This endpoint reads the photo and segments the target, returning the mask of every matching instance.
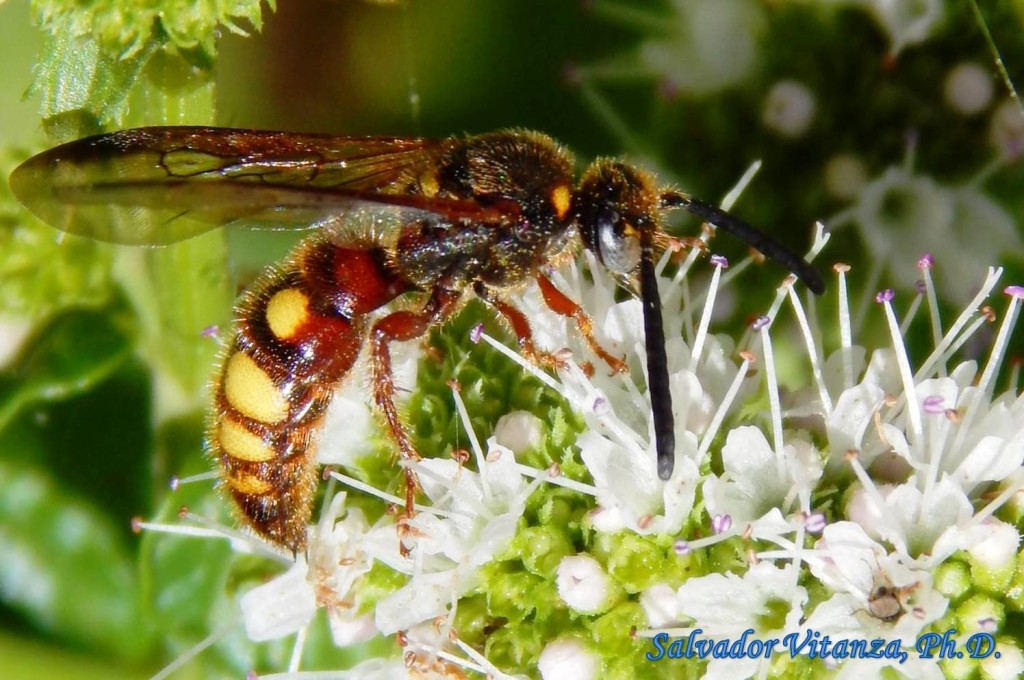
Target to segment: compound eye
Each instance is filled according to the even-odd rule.
[[[601,208],[596,217],[597,243],[598,254],[601,260],[611,271],[624,274],[632,272],[639,262],[641,250],[638,231],[627,227],[616,209],[606,205]]]

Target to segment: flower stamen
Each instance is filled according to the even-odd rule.
[[[889,328],[898,369],[907,401],[905,408],[909,419],[913,444],[920,444],[923,440],[923,431],[920,408],[920,404],[917,398],[914,379],[911,370],[905,344],[899,329],[899,325],[891,304],[894,294],[892,289],[880,292],[876,298],[883,306]]]
[[[972,300],[964,309],[931,354],[921,365],[915,376],[915,380],[922,380],[931,375],[934,367],[937,363],[943,361],[959,347],[951,348],[961,331],[976,313],[997,283],[1002,273],[1002,268],[989,268],[986,279],[978,292]],[[973,334],[973,329],[964,334],[965,338]]]
[[[455,405],[464,429],[470,441],[473,452],[476,458],[477,467],[480,472],[479,479],[485,503],[490,504],[492,496],[487,476],[483,471],[486,464],[485,457],[465,406],[458,389],[454,385],[451,390]]]
[[[172,476],[169,481],[168,484],[172,492],[177,490],[184,485],[201,482],[216,481],[220,478],[220,474],[215,470],[196,474],[184,477]]]
[[[718,256],[712,256],[711,261],[716,265],[713,269],[711,282],[709,283],[707,296],[695,338],[694,339],[688,369],[695,373],[706,339],[722,269],[728,266],[727,260]]]
[[[846,275],[852,267],[843,263],[836,263],[833,268],[837,275],[838,283],[838,300],[842,366],[843,370],[843,390],[851,389],[854,385],[852,344],[852,329],[849,303],[847,279]]]
[[[819,347],[813,335],[801,302],[795,289],[790,287],[788,291],[790,301],[797,318],[798,323],[803,335],[812,369],[813,378],[817,387],[824,415],[827,419],[832,412],[833,404],[825,384]]]
[[[236,622],[232,622],[211,634],[188,649],[153,676],[149,680],[163,680],[169,677],[208,648],[225,638],[229,634],[236,624]]]
[[[751,351],[741,351],[740,355],[743,360],[728,389],[718,406],[707,429],[702,438],[698,450],[697,458],[698,464],[702,462],[709,449],[738,393],[741,386],[746,377],[750,366],[756,358]]]

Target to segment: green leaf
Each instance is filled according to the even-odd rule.
[[[152,384],[148,369],[132,357],[107,379],[86,393],[68,400],[32,409],[19,419],[21,425],[36,429],[45,448],[45,461],[58,483],[82,496],[117,522],[127,535],[130,529],[130,518],[150,508],[153,477]]]
[[[61,0],[37,0],[34,5],[37,21],[44,29],[54,34],[84,37],[95,43],[99,51],[112,58],[133,57],[151,45],[168,43],[179,51],[193,53],[196,61],[210,61],[215,55],[215,42],[222,28],[244,36],[246,32],[239,22],[258,31],[262,26],[261,0],[233,0],[197,3],[181,3],[176,0],[155,0],[142,3],[131,0],[102,0],[72,3]],[[274,2],[268,2],[269,8],[274,9]]]
[[[144,531],[141,551],[140,566],[147,617],[157,622],[158,627],[165,632],[187,630],[209,633],[210,614],[214,601],[225,597],[232,550],[227,539],[169,535],[154,531]],[[178,519],[184,509],[213,523],[228,522],[226,505],[214,490],[212,482],[207,480],[180,485],[165,495],[152,521],[166,525],[195,525],[194,521]],[[171,449],[166,455],[169,460],[183,461],[179,473],[184,476],[207,472],[210,464],[200,453],[202,421],[184,420],[175,424],[176,432],[161,438],[163,447]]]
[[[46,38],[43,52],[30,93],[41,97],[41,110],[49,137],[65,141],[100,132],[104,127],[117,124],[125,114],[131,86],[137,79],[156,48],[156,44],[150,44],[131,58],[123,59],[115,55],[103,53],[97,41],[66,32],[56,32]]]
[[[0,459],[0,555],[0,597],[41,629],[126,659],[139,659],[151,643],[150,631],[140,620],[137,604],[137,586],[130,556],[119,538],[123,530],[106,517],[52,481],[45,470],[23,463]],[[25,447],[39,446],[29,439],[21,443]]]
[[[229,542],[221,539],[170,535],[151,529],[144,529],[139,565],[139,575],[142,593],[140,599],[145,619],[153,624],[167,661],[183,653],[213,632],[241,627],[240,621],[231,621],[239,612],[228,587],[234,559]],[[185,484],[166,496],[153,521],[165,525],[194,525],[194,522],[178,519],[182,508],[217,523],[227,514],[210,483]],[[271,563],[250,557],[244,558],[243,573],[248,571],[248,578],[266,576],[272,568]],[[207,652],[201,662],[205,667],[216,666],[225,671],[244,672],[215,652]],[[252,654],[251,644],[233,635],[230,641],[231,654],[249,658]],[[193,447],[192,455],[183,471],[188,474],[204,471],[206,464]],[[182,437],[181,442],[185,445],[191,438]]]
[[[39,678],[59,678],[63,680],[95,680],[99,678],[117,678],[121,680],[144,680],[149,674],[113,663],[110,659],[104,659],[87,655],[51,644],[44,644],[24,637],[0,633],[0,656],[4,661],[4,680],[27,680]]]
[[[27,340],[12,364],[15,368],[8,389],[0,391],[7,398],[0,402],[0,431],[23,409],[35,403],[63,400],[91,389],[109,376],[129,355],[132,349],[130,325],[127,320],[94,310],[72,309],[53,318]]]
[[[112,249],[104,244],[80,238],[61,239],[58,232],[40,222],[18,203],[6,182],[0,181],[0,309],[3,315],[32,321],[44,318],[55,310],[72,304],[85,305],[101,305],[111,297],[110,267]],[[0,178],[6,178],[15,167],[30,156],[26,149],[12,146],[0,150]]]
[[[105,378],[124,360],[131,348],[129,333],[123,324],[116,323],[109,315],[90,310],[71,310],[57,317],[44,327],[38,335],[28,341],[23,355],[15,362],[18,367],[17,375],[23,379],[22,390],[28,394],[30,399],[51,401],[63,399],[90,389]]]
[[[241,0],[225,3],[202,3],[186,6],[172,1],[141,4],[120,0],[73,4],[53,0],[36,3],[37,20],[47,33],[30,94],[40,95],[42,116],[49,136],[64,141],[97,133],[105,128],[122,126],[131,107],[152,119],[169,123],[188,120],[148,105],[147,96],[154,88],[170,91],[166,99],[186,108],[197,82],[212,82],[216,38],[221,27],[243,34],[239,21],[258,30],[262,24],[260,0]],[[146,91],[140,100],[137,86],[141,82]],[[168,63],[177,74],[168,78]]]

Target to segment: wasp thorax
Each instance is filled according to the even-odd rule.
[[[580,234],[586,248],[592,251],[605,266],[617,273],[629,273],[635,270],[641,256],[640,234],[645,230],[656,229],[659,206],[658,192],[652,178],[644,171],[615,161],[599,160],[593,163],[584,174],[573,207]]]

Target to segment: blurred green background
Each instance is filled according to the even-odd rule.
[[[711,202],[719,201],[755,159],[764,164],[734,211],[797,250],[806,249],[815,219],[838,231],[821,259],[823,273],[837,260],[852,264],[855,302],[890,284],[909,302],[921,253],[936,253],[936,276],[946,311],[969,299],[989,264],[1007,265],[1006,283],[1022,282],[1024,119],[1001,79],[971,4],[928,0],[913,3],[716,0],[636,3],[521,0],[417,0],[396,4],[336,0],[282,2],[257,31],[243,18],[220,23],[248,27],[246,36],[225,26],[188,44],[189,13],[213,13],[212,6],[173,7],[151,17],[128,3],[93,3],[89,8],[10,0],[0,5],[0,176],[6,178],[16,163],[64,138],[105,127],[189,122],[331,133],[444,136],[518,126],[545,131],[575,150],[581,163],[599,155],[625,155],[656,170],[661,178]],[[257,557],[236,557],[221,543],[131,533],[131,517],[172,519],[180,505],[210,517],[228,517],[206,483],[169,493],[168,479],[206,470],[201,444],[205,386],[217,347],[200,331],[229,321],[231,299],[247,279],[288,250],[294,235],[215,234],[201,243],[143,252],[58,236],[18,207],[3,179],[0,183],[0,679],[146,677],[213,631],[225,631],[222,640],[173,677],[239,677],[248,669],[285,668],[288,644],[252,645],[239,631],[236,596],[276,568]],[[981,12],[1014,82],[1024,76],[1024,1],[980,2]],[[770,264],[744,275],[721,327],[759,313],[783,272]],[[357,657],[331,648],[324,629],[313,631],[304,668],[343,668]],[[738,260],[745,247],[720,236],[714,248]],[[135,20],[153,31],[133,42],[124,38]],[[831,319],[835,301],[826,297],[818,314]],[[877,334],[872,322],[858,325],[861,339]],[[679,233],[693,233],[695,220],[679,219]],[[24,96],[40,63],[36,94]],[[33,27],[42,16],[56,34]]]

